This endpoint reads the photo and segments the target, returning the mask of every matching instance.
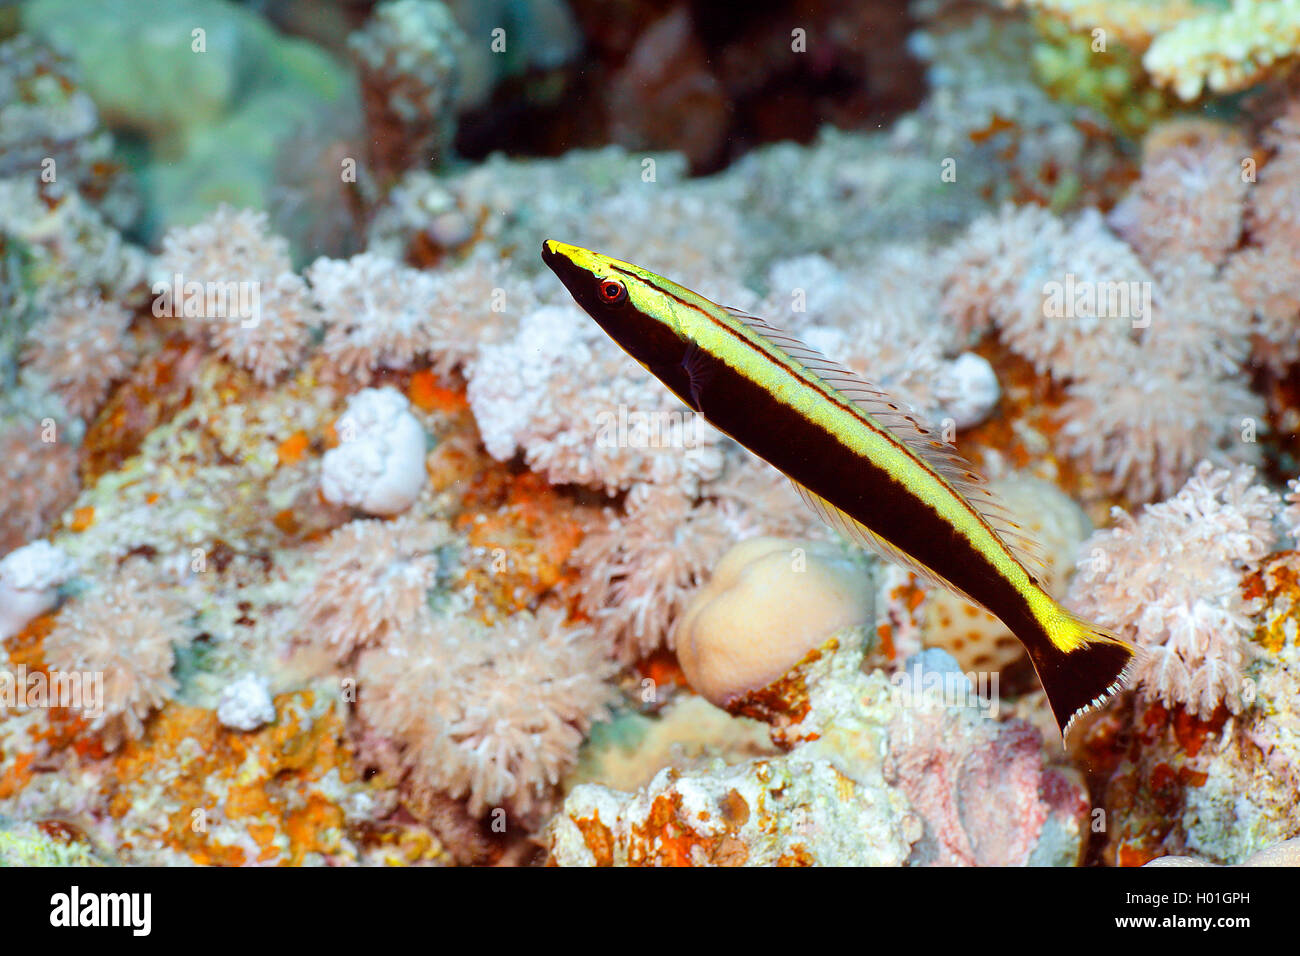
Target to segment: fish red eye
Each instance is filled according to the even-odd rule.
[[[604,303],[613,305],[622,302],[626,295],[626,289],[623,283],[614,279],[603,279],[599,285],[599,296]]]

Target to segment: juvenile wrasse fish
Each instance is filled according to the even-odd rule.
[[[1121,688],[1130,675],[1135,650],[1118,636],[1067,611],[1041,587],[1042,559],[970,465],[903,403],[760,318],[728,309],[638,266],[549,239],[541,254],[577,302],[624,350],[706,420],[788,476],[810,507],[831,527],[932,582],[946,587],[997,616],[1026,647],[1064,738],[1076,718]]]

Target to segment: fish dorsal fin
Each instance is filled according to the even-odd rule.
[[[983,479],[953,445],[943,440],[939,432],[907,403],[861,378],[858,374],[766,320],[737,309],[722,307],[730,316],[794,361],[824,386],[849,400],[857,409],[871,417],[965,499],[975,512],[984,519],[1028,572],[1040,581],[1049,571],[1037,542],[1016,522],[1000,499],[989,489]],[[879,543],[861,542],[880,552],[882,545],[897,554],[885,555],[932,580],[937,577],[932,570],[915,568],[915,562],[840,511],[844,521],[851,522]],[[833,527],[841,528],[841,520],[828,518],[822,508],[836,509],[827,501],[820,508],[809,497],[813,493],[800,487],[800,492],[813,510]],[[957,591],[948,581],[939,579],[937,583]],[[863,540],[856,531],[849,536]]]

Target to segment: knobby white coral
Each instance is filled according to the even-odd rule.
[[[1270,552],[1278,539],[1272,522],[1280,501],[1273,491],[1252,483],[1253,469],[1243,466],[1223,470],[1202,461],[1181,491],[1164,502],[1147,505],[1136,519],[1119,508],[1113,510],[1116,526],[1098,532],[1086,543],[1068,599],[1083,614],[1135,641],[1142,648],[1136,671],[1144,696],[1172,705],[1183,705],[1193,714],[1207,716],[1222,702],[1235,713],[1243,708],[1242,681],[1252,629],[1239,592],[1243,572]]]
[[[409,409],[409,401],[392,387],[365,389],[350,398],[345,412],[336,425],[341,444],[326,453],[322,459],[321,495],[332,503],[351,506],[373,515],[393,515],[405,510],[416,500],[427,478],[425,467],[426,439],[422,426]]]
[[[265,679],[249,674],[227,685],[223,690],[217,706],[218,719],[223,726],[233,729],[250,731],[274,720],[276,713]]]
[[[606,716],[612,688],[605,682],[614,670],[603,645],[588,627],[566,625],[560,611],[545,607],[536,614],[520,613],[491,628],[476,626],[465,613],[448,618],[428,616],[394,636],[385,647],[363,653],[359,663],[359,714],[371,731],[401,746],[400,763],[417,795],[444,793],[468,800],[468,809],[476,817],[499,805],[527,818],[543,807],[549,792],[576,763],[578,747],[591,723]]]
[[[57,589],[73,574],[74,562],[63,550],[44,541],[37,541],[12,551],[0,560],[0,639],[6,639],[17,633],[35,617],[52,608],[57,600]]]

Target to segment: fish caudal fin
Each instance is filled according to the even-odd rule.
[[[1028,651],[1064,739],[1079,716],[1100,705],[1125,686],[1132,674],[1137,652],[1134,647],[1110,631],[1082,619],[1063,609],[1058,609],[1058,613],[1047,626],[1035,621],[1034,636],[1017,633]]]

